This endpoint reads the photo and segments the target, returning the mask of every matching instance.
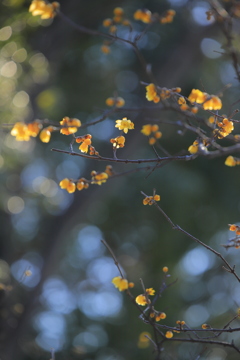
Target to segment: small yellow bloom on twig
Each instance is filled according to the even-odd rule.
[[[123,130],[125,132],[123,133],[128,133],[128,130],[134,129],[134,123],[130,120],[126,118],[128,117],[125,117],[121,120],[116,120],[116,124],[115,127],[119,128],[119,130]]]
[[[40,15],[42,19],[47,19],[52,18],[56,16],[56,11],[60,6],[60,4],[58,2],[48,3],[46,1],[40,0],[33,0],[29,8],[29,12],[31,12],[33,16],[37,16]]]

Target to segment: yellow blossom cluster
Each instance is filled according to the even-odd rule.
[[[116,149],[124,147],[125,143],[125,137],[123,136],[118,136],[118,137],[110,139],[110,141],[113,145],[113,148],[117,148]]]
[[[165,333],[165,337],[169,339],[173,337],[173,332],[172,331],[168,331]]]
[[[60,133],[61,133],[65,135],[69,135],[77,132],[79,127],[81,126],[81,121],[75,118],[71,119],[69,117],[65,117],[60,121],[60,125],[64,126],[60,129]]]
[[[51,125],[44,128],[40,120],[36,120],[28,124],[21,122],[17,122],[14,126],[11,131],[11,135],[15,136],[17,141],[29,141],[31,137],[35,137],[39,135],[40,140],[45,143],[47,143],[50,141],[52,132],[55,131],[59,131],[59,127],[56,127]],[[81,125],[81,121],[77,119],[71,119],[68,117],[64,117],[60,123],[62,127],[59,132],[66,135],[69,135],[75,133]]]
[[[146,97],[148,101],[153,101],[154,103],[158,103],[160,101],[160,97],[157,92],[157,87],[152,83],[147,86],[146,87]]]
[[[96,171],[92,171],[91,174],[92,179],[91,182],[93,184],[101,185],[106,182],[109,176],[108,175],[106,172],[102,172],[98,173]]]
[[[101,172],[97,173],[94,169],[91,173],[91,180],[88,180],[84,178],[83,177],[77,180],[74,180],[66,178],[60,181],[59,185],[61,188],[66,190],[67,192],[72,193],[76,191],[77,190],[81,191],[81,190],[89,188],[89,184],[94,184],[101,185],[106,182],[108,178],[114,174],[111,165],[107,165],[104,172]]]
[[[106,105],[112,107],[112,106],[116,106],[118,108],[123,107],[125,104],[125,100],[121,97],[110,97],[106,99]]]
[[[80,191],[89,187],[89,181],[84,178],[80,178],[80,179],[76,181],[70,180],[72,179],[64,178],[59,184],[59,185],[61,189],[65,189],[67,192],[72,193],[76,191],[76,189]]]
[[[150,313],[150,317],[153,318],[155,318],[155,321],[159,322],[159,321],[164,319],[168,316],[163,312],[160,312],[155,310],[154,308]]]
[[[155,201],[160,201],[160,195],[157,195],[157,194],[153,196],[146,196],[143,200],[143,204],[146,205],[150,205],[154,204]]]
[[[152,134],[152,135],[149,139],[149,143],[150,145],[154,145],[156,142],[156,140],[162,137],[162,134],[159,130],[158,132],[159,128],[158,125],[155,124],[155,125],[148,124],[143,126],[141,131],[144,135],[149,136]]]
[[[19,141],[29,141],[31,137],[36,137],[39,133],[42,128],[42,125],[40,121],[39,120],[35,120],[34,122],[27,124],[26,124],[23,122],[17,122],[14,126],[11,131],[11,135],[16,137],[16,140]]]
[[[56,16],[56,11],[60,6],[61,5],[57,2],[49,3],[43,0],[33,0],[29,8],[29,12],[31,12],[33,16],[37,16],[40,15],[42,19],[47,19],[52,18]]]
[[[188,100],[192,103],[202,104],[204,110],[218,110],[222,108],[222,104],[221,100],[218,96],[214,95],[210,95],[197,89],[192,89],[192,90],[189,96],[188,95]]]
[[[230,231],[234,231],[236,235],[240,235],[240,226],[233,224],[229,224],[229,229]]]
[[[228,243],[227,247],[234,247],[235,249],[239,249],[240,247],[240,226],[235,224],[229,224],[229,230],[235,232],[235,237],[233,239],[229,240],[229,245]]]
[[[133,16],[135,20],[137,20],[141,21],[145,23],[151,23],[153,18],[152,15],[151,11],[147,9],[142,9],[144,10],[139,9],[137,10],[136,10]]]
[[[217,122],[217,126],[220,128],[214,130],[214,134],[216,135],[218,139],[221,139],[229,135],[234,129],[234,125],[232,121],[231,121],[226,118],[225,118],[221,121],[223,122]]]
[[[112,282],[116,288],[120,291],[123,291],[129,289],[127,288],[132,288],[134,287],[134,283],[132,282],[128,282],[128,280],[123,278],[119,276],[112,278]]]
[[[231,167],[233,167],[237,165],[240,165],[240,159],[234,157],[230,155],[230,156],[227,157],[225,161],[225,165]]]
[[[153,296],[155,294],[155,290],[152,288],[148,288],[147,290],[146,288],[146,292],[145,294],[141,294],[137,296],[135,300],[138,305],[144,306],[151,303],[150,299],[148,299],[148,295]]]
[[[140,9],[136,10],[133,16],[135,20],[137,20],[142,21],[142,22],[147,24],[151,23],[155,21],[159,21],[162,24],[170,23],[172,22],[174,17],[176,14],[175,10],[170,9],[168,10],[162,15],[161,16],[157,13],[152,14],[152,13],[150,10],[146,9]]]
[[[126,118],[128,117],[125,117],[121,120],[116,120],[116,125],[114,126],[120,130],[122,130],[125,132],[123,133],[128,133],[128,130],[134,129],[134,123],[130,120]]]
[[[168,98],[172,95],[176,93],[180,93],[182,88],[178,87],[170,89],[164,88],[160,88],[155,85],[152,83],[150,83],[150,84],[146,86],[146,97],[148,101],[152,101],[156,103],[157,103],[161,100],[164,100]]]
[[[58,128],[51,126],[49,126],[45,128],[40,132],[39,137],[42,142],[47,143],[50,141],[51,137],[51,133],[56,130],[58,130]]]
[[[129,20],[126,19],[124,15],[124,10],[120,7],[116,7],[113,11],[113,16],[112,18],[108,18],[103,20],[103,26],[107,28],[109,28],[109,32],[112,34],[115,34],[117,30],[117,29],[116,25],[120,24],[125,26],[129,26],[131,25]]]
[[[63,189],[67,190],[67,192],[71,193],[75,192],[76,188],[76,183],[71,180],[67,178],[64,178],[59,184],[59,186]]]
[[[190,107],[188,104],[187,106],[186,99],[182,96],[181,95],[178,99],[178,104],[180,105],[180,109],[183,111],[189,111],[195,114],[198,112],[198,108],[199,107],[195,106]]]
[[[180,328],[185,325],[185,321],[178,320],[177,319],[176,324],[180,326]]]
[[[113,17],[111,18],[107,18],[103,20],[103,26],[106,27],[111,35],[115,35],[117,32],[117,25],[120,25],[127,26],[131,27],[131,24],[129,20],[125,18],[124,14],[124,10],[120,7],[116,7],[113,11]],[[110,47],[111,42],[106,40],[103,44],[101,48],[101,50],[104,54],[108,54],[111,52]]]
[[[92,135],[88,134],[81,136],[75,138],[76,143],[80,143],[81,145],[79,146],[79,150],[84,153],[88,153],[89,147],[91,144]]]
[[[160,23],[163,24],[171,23],[173,20],[176,14],[176,11],[171,9],[170,9],[168,10],[164,13],[164,14],[160,16]]]
[[[41,121],[37,120],[36,120],[31,123],[27,124],[26,124],[22,122],[17,122],[14,126],[11,131],[11,135],[16,137],[17,142],[18,141],[29,141],[31,137],[35,137],[39,135],[40,140],[45,143],[49,143],[51,136],[52,131],[60,130],[56,127],[52,126],[45,127],[43,130],[42,127],[43,127]]]

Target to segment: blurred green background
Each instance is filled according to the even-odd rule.
[[[143,171],[109,180],[104,186],[93,185],[87,190],[70,194],[59,188],[58,183],[64,178],[89,177],[92,170],[103,171],[107,164],[52,152],[52,148],[69,150],[69,137],[54,133],[49,144],[44,144],[37,138],[27,142],[17,142],[10,134],[11,126],[18,121],[48,120],[58,123],[64,116],[77,117],[85,124],[101,117],[106,108],[105,100],[115,92],[126,100],[125,109],[155,106],[145,100],[145,88],[140,82],[149,82],[132,49],[124,43],[111,44],[111,53],[106,55],[101,52],[102,38],[79,33],[57,17],[53,20],[43,20],[28,13],[29,1],[2,0],[0,7],[0,107],[1,112],[0,201],[1,241],[0,280],[4,287],[0,292],[2,330],[0,334],[2,360],[49,359],[54,348],[56,359],[110,360],[155,359],[152,346],[143,349],[138,347],[138,338],[142,331],[153,331],[139,319],[139,314],[124,293],[120,293],[111,283],[112,278],[119,275],[112,259],[99,240],[105,239],[113,249],[129,280],[136,282],[133,292],[136,296],[142,292],[139,278],[143,279],[145,286],[159,289],[164,279],[162,266],[168,266],[171,276],[166,282],[177,280],[176,284],[165,291],[156,304],[157,310],[166,312],[167,318],[161,322],[174,327],[176,320],[185,320],[190,327],[199,327],[206,322],[217,327],[225,326],[240,305],[240,290],[236,279],[222,270],[222,262],[182,234],[173,231],[155,207],[142,206],[141,190],[151,196],[154,187],[161,196],[161,205],[173,221],[204,242],[222,253],[239,272],[239,250],[226,250],[220,246],[230,237],[227,224],[238,222],[240,207],[239,168],[226,168],[223,158],[209,161],[203,158],[188,162],[173,162],[151,173]],[[159,86],[171,88],[180,85],[183,95],[188,96],[192,88],[200,88],[213,95],[221,92],[227,83],[233,86],[224,92],[222,114],[229,112],[230,105],[239,99],[239,88],[230,59],[222,54],[225,40],[217,24],[206,20],[207,2],[179,0],[159,1],[130,0],[126,1],[100,0],[83,1],[60,1],[62,12],[76,23],[105,32],[101,21],[112,16],[114,7],[121,5],[130,21],[138,7],[161,13],[170,8],[176,9],[177,15],[172,24],[152,26],[139,43],[140,50],[150,65]],[[129,111],[123,109],[99,124],[79,131],[80,135],[91,132],[94,145],[101,155],[112,157],[110,138],[119,134],[114,121],[126,116],[135,123],[135,130],[128,133],[125,149],[119,149],[118,156],[124,158],[145,158],[156,156],[140,131],[143,124],[169,120],[176,121],[183,118],[174,111]],[[194,134],[180,131],[180,127],[164,124],[159,126],[163,134],[160,144],[173,154],[186,149],[195,139]],[[195,359],[203,351],[201,346],[182,343],[165,343],[162,359]],[[238,354],[219,346],[208,346],[200,359],[238,359]],[[134,165],[115,164],[115,172],[124,172],[138,167]],[[140,33],[146,25],[133,20],[134,35]],[[118,36],[128,37],[127,29],[119,26]],[[232,334],[221,339],[239,341],[238,336]],[[27,277],[23,275],[29,269],[33,275]],[[235,32],[240,29],[236,19]],[[203,112],[199,114],[207,119],[207,114]],[[239,326],[237,319],[233,325]]]

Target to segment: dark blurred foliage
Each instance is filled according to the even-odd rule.
[[[192,328],[208,321],[212,326],[221,327],[233,316],[240,305],[236,279],[222,270],[222,262],[182,234],[173,231],[155,207],[143,206],[141,191],[151,195],[154,187],[161,196],[161,206],[175,223],[222,253],[239,270],[237,250],[224,250],[221,246],[229,237],[227,224],[238,222],[240,207],[239,168],[229,168],[224,165],[224,159],[210,160],[199,158],[191,162],[172,162],[151,173],[143,171],[109,180],[104,186],[92,185],[89,189],[71,195],[58,187],[59,181],[65,177],[88,177],[92,170],[103,171],[106,164],[51,152],[51,148],[69,149],[69,137],[54,133],[50,144],[42,144],[37,137],[29,142],[18,142],[9,134],[11,127],[16,121],[30,122],[37,118],[58,122],[65,116],[78,117],[84,124],[98,118],[106,108],[105,99],[116,92],[125,99],[127,108],[135,108],[149,105],[145,98],[145,87],[139,83],[149,81],[131,48],[122,43],[114,43],[108,56],[101,52],[102,38],[79,33],[57,17],[52,21],[32,17],[28,12],[29,1],[3,0],[0,5],[0,96],[1,124],[5,124],[1,131],[0,186],[1,253],[0,272],[1,283],[11,287],[1,290],[1,360],[49,359],[51,348],[56,349],[55,359],[117,360],[155,359],[151,346],[145,349],[138,348],[138,336],[143,331],[152,331],[139,318],[139,313],[126,296],[113,287],[110,280],[119,274],[110,255],[100,242],[103,237],[113,249],[128,278],[136,283],[133,293],[137,295],[142,292],[139,278],[143,279],[145,286],[159,289],[164,277],[161,267],[168,266],[171,276],[167,281],[178,281],[163,293],[155,308],[167,313],[167,318],[161,322],[173,326],[178,319],[184,319]],[[62,12],[72,20],[89,28],[105,31],[102,25],[103,18],[111,17],[115,6],[123,7],[129,20],[136,9],[145,8],[161,13],[172,7],[178,12],[172,24],[153,26],[142,39],[140,49],[152,70],[159,86],[173,87],[180,86],[187,97],[193,87],[215,94],[222,91],[227,83],[232,83],[232,87],[224,91],[223,109],[227,114],[231,104],[238,100],[239,90],[230,59],[213,51],[220,50],[225,40],[217,24],[206,21],[205,11],[210,7],[206,1],[182,1],[96,0],[84,1],[60,1]],[[146,139],[140,132],[141,126],[155,119],[177,120],[179,115],[170,111],[150,113],[123,110],[101,123],[86,130],[93,135],[95,148],[104,156],[112,156],[109,139],[119,133],[114,127],[116,119],[125,116],[134,121],[136,130],[129,134],[126,147],[118,152],[122,158],[142,158],[155,156]],[[163,124],[159,129],[164,133],[160,143],[172,154],[187,148],[195,139],[192,133],[184,133],[176,126]],[[172,343],[164,345],[166,351],[163,359],[195,359],[203,349],[198,345]],[[220,346],[210,347],[202,354],[201,359],[238,359],[238,355]],[[133,165],[115,164],[114,171],[121,172],[133,169]],[[134,22],[134,30],[141,31],[144,26],[139,22]],[[31,276],[24,276],[26,269],[32,272]],[[234,339],[234,334],[224,339]]]

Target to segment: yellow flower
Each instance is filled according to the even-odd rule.
[[[121,97],[117,97],[116,100],[116,107],[118,107],[119,108],[124,106],[125,104],[125,100]]]
[[[205,101],[206,101],[207,97],[207,94],[197,89],[192,89],[192,90],[189,96],[188,97],[188,98],[190,102],[195,102],[201,104]]]
[[[67,178],[63,179],[59,184],[59,185],[62,189],[66,189],[69,193],[71,193],[75,192],[76,188],[76,187],[75,183]]]
[[[128,280],[124,279],[119,276],[118,277],[114,277],[112,280],[112,282],[116,288],[120,291],[123,291],[128,289]]]
[[[150,303],[150,300],[147,299],[145,295],[141,294],[142,295],[138,295],[135,300],[138,305],[144,306],[149,303]]]
[[[133,129],[134,129],[134,123],[130,120],[129,120],[125,117],[121,120],[116,120],[116,125],[114,126],[120,129],[118,130],[122,130],[125,132],[123,133],[128,133],[128,130]]]
[[[30,139],[30,134],[28,128],[28,127],[25,123],[21,122],[17,122],[14,126],[11,131],[11,135],[16,137],[16,140],[19,141],[29,141]]]
[[[141,131],[144,135],[149,136],[151,134],[152,130],[152,125],[150,124],[145,125],[143,126]]]
[[[111,51],[110,47],[107,45],[102,45],[101,47],[101,51],[105,54],[109,54]]]
[[[232,167],[236,165],[237,165],[237,161],[235,160],[233,156],[228,156],[226,160],[225,161],[225,165],[228,166]]]
[[[48,143],[50,141],[51,135],[52,130],[53,132],[53,128],[54,127],[50,126],[45,128],[40,132],[40,135],[39,136],[41,141],[45,143]]]
[[[168,267],[166,266],[164,266],[162,270],[163,270],[164,273],[167,273],[168,271]]]
[[[153,196],[148,196],[143,199],[143,204],[146,205],[151,205],[156,201],[160,201],[160,195],[157,195],[157,194]]]
[[[148,288],[147,290],[146,288],[146,293],[149,295],[154,295],[155,294],[155,290],[152,288]]]
[[[210,124],[214,124],[215,122],[215,117],[214,116],[210,116],[208,119],[208,121]]]
[[[172,331],[167,331],[165,335],[165,337],[169,339],[173,337],[173,335]]]
[[[185,104],[186,104],[186,102],[185,98],[181,96],[181,97],[178,98],[178,104],[182,105]]]
[[[156,139],[154,137],[150,137],[152,138],[149,138],[149,143],[150,145],[154,145],[156,143]]]
[[[199,144],[197,140],[195,141],[194,142],[190,147],[189,145],[188,151],[192,154],[194,154],[198,152],[198,148]]]
[[[220,129],[216,129],[214,130],[214,134],[216,134],[219,139],[221,139],[227,136],[234,130],[234,126],[232,121],[230,121],[226,118],[224,118],[222,122],[218,122],[217,125]]]
[[[239,228],[234,224],[229,224],[229,230],[231,231],[235,231]]]
[[[89,185],[88,181],[84,178],[80,178],[77,182],[77,185],[76,186],[79,191],[84,190],[82,189],[86,189],[90,186]]]
[[[195,107],[192,107],[190,111],[194,114],[196,114],[198,111],[199,110],[197,106],[193,106]]]
[[[204,110],[218,110],[222,108],[222,102],[220,98],[216,96],[212,95],[211,94],[210,99],[209,99],[203,103],[203,106]]]
[[[33,121],[35,122],[30,123],[27,125],[28,129],[29,135],[33,137],[36,137],[42,128],[42,125],[40,121],[38,120]]]
[[[114,105],[119,108],[124,106],[125,104],[125,100],[123,98],[119,97],[116,98],[110,97],[106,99],[106,105],[109,106],[114,106]]]
[[[88,149],[91,144],[91,140],[92,136],[89,134],[79,137],[77,137],[76,140],[77,143],[81,143],[81,146],[80,144],[79,148],[81,151],[82,152],[87,153],[88,151]]]
[[[110,98],[107,98],[105,102],[106,102],[106,105],[112,107],[110,106],[114,106],[115,102],[115,99],[112,97],[108,97]]]
[[[125,143],[125,137],[123,136],[119,136],[113,139],[110,139],[110,141],[113,145],[113,147],[119,149],[117,148],[121,148],[124,147]]]
[[[112,19],[107,18],[107,20],[106,18],[103,22],[103,26],[105,27],[108,27],[112,25]]]
[[[92,184],[96,184],[101,185],[106,182],[108,178],[108,174],[104,172],[98,173],[97,173],[94,171],[92,171],[91,174],[92,178],[91,182]]]
[[[206,324],[202,324],[202,329],[210,329],[211,327],[211,326],[205,323]]]
[[[60,123],[60,125],[64,126],[64,127],[60,129],[60,133],[64,134],[65,135],[69,135],[74,133],[77,132],[79,126],[80,128],[81,124],[81,121],[75,118],[71,119],[68,117],[64,117]]]
[[[156,103],[158,103],[160,101],[160,97],[158,96],[156,86],[152,83],[147,86],[146,87],[146,97],[148,101],[152,101]]]
[[[164,15],[164,17],[163,15],[160,19],[160,23],[163,24],[170,23],[172,22],[174,17],[176,14],[175,10],[170,9],[166,11]]]
[[[40,15],[42,19],[47,19],[55,17],[56,13],[56,11],[59,7],[60,6],[58,2],[48,3],[42,0],[33,0],[29,8],[29,12],[31,12],[33,16],[37,16]]]
[[[151,11],[146,9],[142,10],[138,9],[134,14],[133,16],[135,20],[139,20],[145,23],[151,23],[152,15]]]
[[[166,318],[166,314],[163,312],[162,312],[158,314],[155,319],[157,322]]]

